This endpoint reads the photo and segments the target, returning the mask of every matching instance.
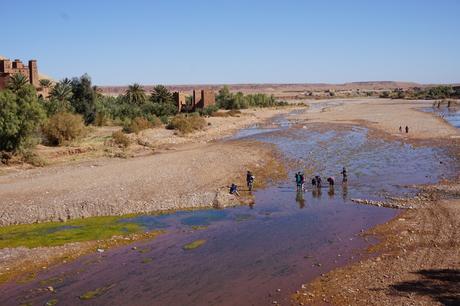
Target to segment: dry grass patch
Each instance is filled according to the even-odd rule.
[[[186,134],[191,133],[195,131],[202,130],[206,127],[207,124],[205,119],[199,116],[191,115],[193,116],[176,115],[178,116],[173,117],[167,127],[168,129],[172,129],[177,130],[183,134]]]

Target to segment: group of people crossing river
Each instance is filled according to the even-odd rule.
[[[295,173],[295,179],[297,190],[297,192],[306,192],[305,183],[305,176],[303,172],[299,171]],[[251,192],[253,188],[255,180],[255,177],[252,172],[248,170],[246,174],[246,181],[247,187],[249,192]],[[317,189],[319,192],[322,187],[322,180],[321,176],[317,175],[311,179],[312,189]],[[342,184],[347,184],[348,180],[348,175],[347,171],[344,166],[340,173],[342,176]],[[239,190],[238,186],[233,182],[230,187],[230,193],[235,195],[240,196]],[[335,178],[333,176],[329,176],[326,180],[328,184],[330,189],[334,187],[335,182]]]
[[[299,171],[295,173],[295,180],[297,188],[297,191],[304,191],[306,190],[305,185],[305,174]],[[311,179],[311,183],[313,187],[314,188],[318,188],[318,189],[322,188],[322,179],[318,174]],[[348,180],[348,176],[347,171],[345,167],[343,167],[342,171],[339,173],[342,174],[342,184],[346,184]],[[335,179],[333,176],[329,176],[326,180],[329,186],[329,187],[333,187],[335,183]]]

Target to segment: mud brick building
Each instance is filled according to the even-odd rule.
[[[186,94],[179,92],[174,92],[173,96],[177,107],[178,107],[179,112],[183,110],[188,111],[195,111],[199,109],[202,109],[215,104],[215,94],[213,90],[201,89],[203,90],[193,90],[192,103],[191,105],[187,105],[186,98]]]
[[[13,61],[7,59],[0,59],[0,90],[7,87],[8,81],[11,76],[18,73],[26,77],[32,85],[36,88],[40,88],[39,81],[39,77],[37,64],[37,60],[29,60],[28,66],[24,65],[18,58]]]
[[[179,92],[174,92],[173,95],[174,100],[179,112],[180,112],[186,108],[187,107],[187,103],[186,99],[187,97],[185,93]]]
[[[215,104],[215,96],[214,91],[210,90],[193,90],[193,101],[194,109],[202,109]]]

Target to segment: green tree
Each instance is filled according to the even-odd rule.
[[[153,103],[158,103],[162,104],[169,103],[173,104],[174,102],[173,96],[172,94],[165,86],[161,85],[156,85],[158,86],[155,86],[150,99]]]
[[[9,89],[0,91],[0,150],[13,152],[26,147],[31,144],[31,141],[37,129],[43,121],[45,117],[44,112],[38,100],[36,92],[32,85],[27,84],[23,87],[15,88],[16,92]]]
[[[73,78],[71,82],[72,92],[72,97],[70,102],[75,111],[83,116],[86,124],[94,123],[96,112],[96,107],[97,93],[94,89],[91,82],[91,78],[86,74],[85,74],[79,78]]]
[[[227,85],[224,86],[224,87],[219,90],[217,95],[216,98],[216,102],[218,106],[223,108],[228,109],[229,104],[230,104],[233,97],[233,95],[231,94],[229,89]]]
[[[136,83],[132,84],[134,85],[129,85],[128,88],[125,93],[124,97],[128,103],[134,105],[138,105],[138,106],[142,105],[147,101],[147,97],[145,91],[141,85]]]
[[[51,88],[52,84],[52,82],[48,79],[41,79],[40,78],[39,83],[41,87],[46,89]]]
[[[71,85],[65,82],[61,81],[54,86],[50,93],[50,97],[58,101],[63,102],[70,101],[70,100],[72,96],[72,89]]]
[[[14,92],[17,92],[22,89],[26,87],[29,83],[29,82],[28,78],[21,74],[17,73],[13,75],[12,75],[8,81],[8,88]]]

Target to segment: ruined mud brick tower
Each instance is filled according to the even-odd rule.
[[[202,109],[211,105],[215,105],[215,96],[214,91],[210,90],[193,90],[193,109]]]
[[[24,66],[24,65],[19,59],[15,59],[13,62],[8,59],[0,60],[0,90],[7,87],[9,78],[13,75],[18,73],[22,75],[28,79],[30,83],[36,88],[40,87],[39,82],[39,77],[37,64],[37,60],[30,60],[28,66]]]
[[[173,95],[173,99],[174,97],[175,104],[178,109],[178,112],[180,112],[184,109],[183,108],[187,106],[186,99],[186,94],[184,93],[178,92],[174,92]]]

